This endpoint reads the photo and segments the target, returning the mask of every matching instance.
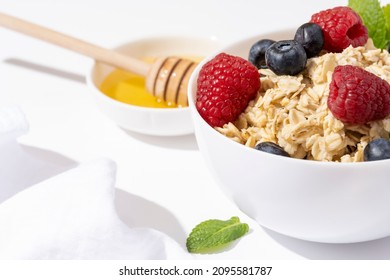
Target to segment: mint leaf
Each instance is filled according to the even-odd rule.
[[[362,19],[364,24],[367,28],[369,37],[371,37],[373,41],[375,46],[382,49],[386,47],[387,41],[386,39],[387,35],[387,29],[385,17],[384,13],[378,0],[348,0],[348,6],[358,13]]]
[[[238,217],[233,217],[226,221],[213,219],[205,221],[197,225],[192,231],[187,239],[186,245],[187,249],[190,253],[210,253],[226,247],[233,241],[236,240],[246,234],[249,230],[249,226],[245,223],[241,223]]]
[[[382,7],[383,12],[385,19],[387,31],[386,37],[387,43],[390,41],[390,4],[385,5],[387,6]]]

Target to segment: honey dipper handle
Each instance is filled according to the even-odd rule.
[[[78,39],[55,31],[30,22],[25,21],[12,16],[0,13],[0,26],[10,29],[41,40],[45,41],[90,57],[98,61],[106,63],[119,68],[133,72],[142,76],[146,77],[149,71],[150,65],[142,61],[112,50],[106,49]]]

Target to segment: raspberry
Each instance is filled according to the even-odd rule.
[[[349,7],[335,7],[335,8],[322,11],[311,16],[311,22],[315,23],[321,26],[324,36],[324,49],[333,52],[340,52],[351,44],[353,47],[364,46],[368,39],[368,32],[366,26],[364,26],[362,20],[358,14]]]
[[[260,76],[256,67],[246,60],[240,57],[229,55],[225,53],[220,53],[215,57],[204,65],[200,70],[197,82],[197,90],[196,107],[200,114],[205,120],[209,124],[214,127],[216,126],[220,127],[229,122],[233,121],[238,117],[240,113],[244,111],[250,100],[254,98],[260,87]]]
[[[364,124],[368,122],[385,118],[390,114],[390,86],[388,82],[373,74],[359,67],[348,65],[336,67],[333,74],[329,89],[330,89],[329,95],[327,103],[330,110],[336,118],[346,123],[357,124]]]

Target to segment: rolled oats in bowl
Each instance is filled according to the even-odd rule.
[[[302,25],[296,30],[294,39],[274,41],[273,38],[262,39],[252,44],[247,60],[227,54],[221,53],[202,66],[197,82],[196,108],[205,121],[223,135],[249,147],[266,152],[307,160],[341,162],[354,162],[390,159],[390,54],[384,47],[377,48],[378,43],[368,36],[368,30],[359,14],[349,7],[340,6],[314,14],[309,22]]]
[[[340,53],[324,53],[319,56],[308,59],[305,70],[296,76],[276,75],[269,69],[260,69],[261,78],[261,87],[255,99],[250,101],[245,111],[239,115],[238,119],[216,128],[221,133],[235,141],[253,148],[257,143],[268,141],[278,144],[294,158],[307,159],[322,161],[356,162],[363,160],[363,150],[369,141],[376,138],[389,138],[390,128],[390,117],[360,125],[345,124],[333,116],[327,105],[330,84],[334,68],[338,65],[352,65],[360,67],[390,82],[390,56],[387,51],[375,48],[370,38],[365,46],[355,47],[349,46]]]

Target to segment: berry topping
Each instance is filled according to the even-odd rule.
[[[307,59],[306,53],[302,45],[294,40],[282,40],[284,41],[279,41],[271,45],[267,50],[265,56],[267,65],[275,74],[280,75],[295,75],[301,72],[305,68]]]
[[[260,151],[261,151],[277,155],[288,157],[290,157],[290,156],[283,148],[276,144],[272,142],[262,142],[258,144],[254,147],[254,148]]]
[[[267,68],[265,60],[265,53],[269,46],[276,42],[274,40],[266,39],[262,39],[253,44],[251,48],[250,48],[248,60],[259,69],[262,69]]]
[[[378,138],[368,143],[363,152],[364,160],[365,161],[373,161],[377,160],[390,159],[390,141],[386,139],[382,138]]]
[[[322,28],[318,25],[314,23],[309,22],[302,25],[298,28],[295,35],[294,40],[301,44],[304,48],[306,52],[307,58],[315,57],[319,54],[322,49],[324,45],[324,37],[322,32]]]
[[[337,66],[334,71],[331,82],[329,87],[330,91],[327,103],[330,110],[336,118],[346,123],[359,124],[364,124],[368,122],[385,118],[390,114],[390,86],[388,82],[361,68],[349,65]]]
[[[340,52],[351,44],[353,47],[364,46],[368,39],[368,32],[366,26],[364,26],[361,18],[355,11],[348,7],[335,7],[335,8],[322,11],[311,16],[311,22],[315,23],[321,26],[324,36],[324,49],[325,49],[331,52]]]
[[[227,123],[235,120],[246,108],[250,100],[255,97],[260,87],[260,76],[255,66],[243,58],[221,53],[204,65],[200,70],[197,82],[197,88],[196,107],[200,114],[205,120],[209,124],[214,127],[216,126],[220,127]]]

